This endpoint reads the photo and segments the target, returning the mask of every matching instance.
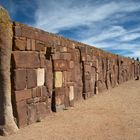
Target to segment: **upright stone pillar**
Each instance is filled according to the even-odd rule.
[[[12,106],[11,101],[11,88],[10,71],[11,56],[12,50],[12,42],[13,34],[12,27],[12,23],[10,20],[10,18],[7,12],[4,8],[0,6],[0,134],[3,135],[8,135],[18,130],[17,126],[14,121]]]

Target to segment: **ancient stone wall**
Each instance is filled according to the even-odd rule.
[[[22,127],[41,120],[49,115],[52,111],[56,112],[60,110],[66,109],[74,106],[74,102],[80,100],[89,98],[108,89],[113,88],[117,86],[122,83],[135,78],[140,74],[140,62],[127,58],[109,53],[99,49],[78,42],[72,41],[56,35],[18,23],[13,22],[13,27],[14,36],[13,41],[13,48],[11,62],[11,72],[12,94],[12,102],[14,113],[18,126]]]

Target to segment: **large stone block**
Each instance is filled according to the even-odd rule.
[[[41,87],[36,87],[32,89],[32,96],[33,98],[38,97],[43,97],[48,96],[46,89],[46,86],[39,86]]]
[[[16,104],[17,108],[17,120],[18,126],[19,128],[23,127],[27,125],[27,117],[28,119],[27,114],[27,108],[26,101],[23,101],[19,102]]]
[[[22,29],[21,27],[22,31],[22,36],[29,38],[35,39],[36,37],[36,33],[33,29],[32,27],[27,27],[29,26],[22,25]]]
[[[50,98],[52,96],[53,82],[53,76],[52,67],[47,65],[47,67],[45,71],[45,85],[47,89],[47,92]],[[47,64],[48,64],[48,63],[47,62]],[[51,64],[51,63],[50,62],[50,64]]]
[[[65,83],[70,82],[76,81],[75,80],[75,72],[73,71],[65,71],[64,73],[65,79],[64,77]],[[77,75],[76,74],[76,76],[77,76]]]
[[[64,103],[65,97],[65,95],[60,95],[55,97],[56,106],[61,105],[65,104]]]
[[[41,68],[45,68],[47,64],[45,56],[45,54],[40,52],[39,54],[40,62],[40,66]]]
[[[91,85],[90,80],[85,80],[85,86],[84,84],[85,88],[85,92],[90,92],[91,90]]]
[[[45,73],[45,85],[47,89],[47,92],[49,96],[50,98],[52,94],[53,84],[53,77],[52,66],[52,62],[51,61],[47,61],[47,63]]]
[[[43,86],[45,82],[45,69],[43,68],[39,68],[35,71],[37,71],[37,86]]]
[[[32,97],[31,90],[29,89],[27,90],[25,90],[15,91],[15,94],[16,102],[22,101],[28,99]]]
[[[46,52],[46,50],[45,43],[40,41],[36,41],[35,50],[41,52]]]
[[[57,53],[52,54],[52,59],[55,60],[60,59],[60,52],[55,52]]]
[[[28,118],[27,123],[30,124],[31,124],[37,121],[37,111],[36,104],[28,104],[27,108]]]
[[[37,86],[37,74],[36,69],[27,69],[27,88],[32,88]]]
[[[25,69],[22,69],[18,70],[14,70],[14,86],[15,90],[22,90],[26,88],[26,70]]]
[[[14,51],[13,54],[14,61],[15,63],[15,67],[18,68],[39,68],[40,67],[40,63],[39,56],[37,52],[33,52],[27,51],[29,52],[23,51]]]
[[[63,87],[59,87],[61,88],[55,88],[55,96],[65,95],[66,89]]]
[[[18,37],[20,38],[15,38],[15,41],[14,50],[19,50],[24,51],[26,47],[26,38],[24,37]]]
[[[66,60],[70,61],[71,59],[71,54],[69,53],[61,53],[60,58]]]
[[[68,62],[66,60],[62,60],[60,59],[58,60],[54,60],[54,70],[57,71],[66,71],[68,68]]]
[[[55,88],[60,87],[62,87],[63,81],[63,76],[62,72],[58,71],[56,72],[55,73]]]
[[[22,33],[21,35],[21,29],[20,25],[19,25],[16,23],[18,25],[14,26],[14,32],[16,37],[21,37]]]
[[[60,47],[60,52],[67,52],[68,51],[67,47],[62,47],[64,46]]]
[[[47,116],[48,112],[49,112],[49,108],[48,107],[47,102],[41,102],[37,104],[37,117],[38,121],[40,121]]]

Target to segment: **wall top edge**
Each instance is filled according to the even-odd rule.
[[[17,26],[26,27],[34,31],[35,31],[45,34],[58,38],[60,38],[64,40],[68,41],[75,44],[77,46],[81,48],[84,47],[82,48],[87,47],[93,49],[95,49],[100,52],[104,54],[107,54],[115,57],[119,57],[123,59],[132,60],[131,58],[123,56],[118,54],[114,54],[110,52],[103,50],[94,46],[89,45],[78,41],[67,38],[66,38],[63,36],[52,33],[38,28],[27,25],[19,22],[13,21],[14,24],[12,25]],[[1,5],[0,7],[1,9]]]

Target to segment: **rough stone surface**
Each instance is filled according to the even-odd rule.
[[[26,48],[26,38],[24,37],[18,37],[20,38],[16,38],[15,41],[14,50],[19,50],[24,51]]]
[[[26,80],[26,70],[25,69],[21,69],[19,70],[15,70],[14,73],[14,84],[15,90],[22,90],[26,88],[26,83],[27,85]]]
[[[29,52],[23,51],[25,52],[21,51],[23,52],[19,51],[14,51],[13,54],[15,65],[16,68],[39,68],[40,66],[39,56],[37,52]]]
[[[32,97],[31,92],[31,90],[29,89],[27,90],[25,90],[15,91],[16,102],[22,101],[28,99]]]
[[[37,86],[37,73],[36,69],[27,69],[27,88],[30,88],[28,89],[33,88]]]
[[[57,71],[64,71],[68,70],[68,62],[64,60],[54,60],[54,70]]]
[[[17,105],[17,112],[18,122],[18,126],[19,128],[23,127],[27,125],[27,118],[28,120],[27,113],[27,106],[25,101],[20,101],[22,102],[18,102]]]
[[[14,30],[15,34],[14,39],[15,44],[13,47],[12,67],[13,71],[18,71],[17,74],[16,79],[13,79],[16,86],[17,86],[16,91],[14,88],[16,107],[17,114],[21,114],[19,108],[22,107],[18,102],[25,102],[23,106],[26,106],[26,112],[22,118],[22,116],[16,117],[23,126],[37,121],[41,121],[45,117],[52,111],[57,112],[61,110],[68,109],[68,107],[73,107],[76,100],[88,99],[96,94],[103,92],[107,90],[115,87],[122,83],[135,78],[140,75],[140,63],[134,60],[127,58],[115,55],[87,45],[79,42],[72,41],[56,35],[52,34],[24,25],[18,23],[14,23]],[[23,70],[27,72],[25,74],[18,72]],[[30,92],[26,91],[30,90]]]

